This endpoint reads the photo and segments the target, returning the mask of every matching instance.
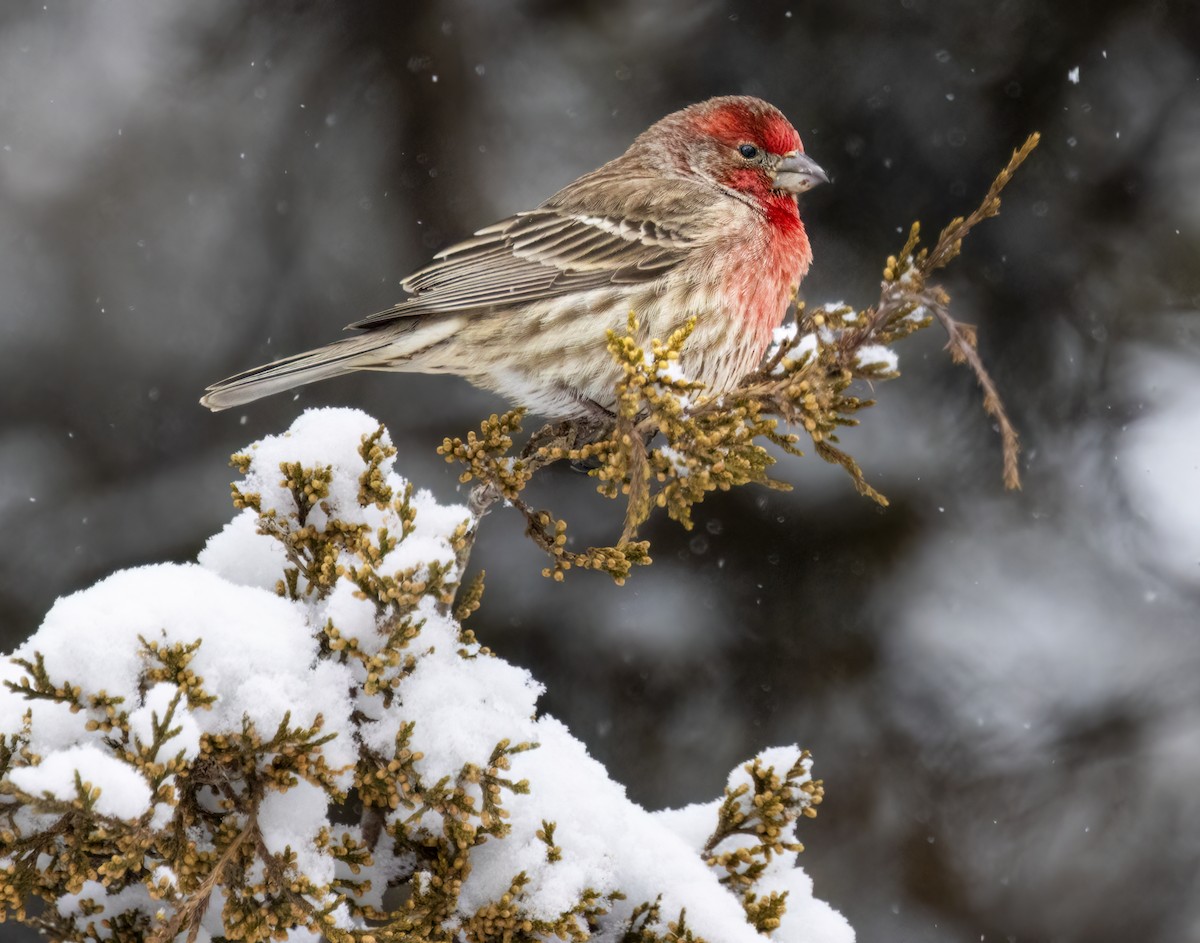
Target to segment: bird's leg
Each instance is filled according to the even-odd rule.
[[[548,423],[533,434],[523,448],[520,456],[523,462],[529,462],[537,453],[539,449],[552,447],[571,448],[575,447],[576,435],[575,426],[570,420],[556,423]]]
[[[576,428],[576,440],[573,447],[578,447],[596,442],[609,435],[617,419],[615,414],[589,398],[576,397],[575,401],[585,412],[580,418],[574,421]],[[599,467],[599,459],[593,458],[575,460],[570,463],[572,469],[579,472],[587,473]]]
[[[565,390],[578,410],[575,418],[547,424],[534,433],[523,448],[520,457],[526,463],[536,461],[538,450],[554,448],[571,450],[599,441],[609,434],[616,420],[616,416],[593,400]],[[571,466],[577,470],[586,471],[598,466],[594,461],[571,461]],[[537,462],[538,467],[549,462]]]
[[[527,463],[533,462],[538,468],[551,462],[537,457],[539,450],[556,448],[570,450],[597,440],[605,429],[599,429],[588,419],[582,420],[569,420],[558,423],[547,424],[532,435],[522,450],[521,460]],[[577,470],[586,470],[597,465],[579,461],[571,461],[571,467]]]
[[[585,444],[599,439],[602,434],[607,434],[618,418],[615,413],[589,398],[576,396],[575,401],[584,411],[584,415],[577,421],[584,429],[591,430],[591,436],[578,444]]]

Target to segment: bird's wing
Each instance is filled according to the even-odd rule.
[[[589,213],[580,209],[548,205],[510,217],[439,253],[433,263],[405,279],[401,285],[414,296],[391,308],[349,325],[351,329],[372,327],[404,317],[516,305],[613,284],[629,284],[654,280],[681,262],[698,242],[693,234],[626,213]]]

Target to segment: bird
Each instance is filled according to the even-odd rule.
[[[778,108],[754,96],[720,96],[672,112],[639,135],[622,155],[573,181],[534,209],[516,213],[439,252],[430,263],[400,282],[407,296],[392,307],[348,325],[350,335],[318,348],[250,369],[208,387],[200,403],[216,412],[305,384],[360,370],[455,374],[553,422],[611,417],[623,369],[606,349],[609,331],[627,331],[631,312],[636,318],[638,339],[666,338],[692,320],[694,328],[679,356],[678,371],[716,396],[731,389],[760,363],[813,259],[810,245],[796,197],[830,178],[805,152],[798,132]]]

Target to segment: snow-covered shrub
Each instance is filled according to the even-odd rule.
[[[796,821],[814,813],[823,793],[806,753],[794,747],[771,749],[733,772],[722,799],[656,815],[635,806],[559,722],[536,711],[541,687],[527,672],[489,653],[459,621],[478,604],[472,592],[452,611],[475,521],[464,507],[440,505],[393,470],[394,450],[384,429],[360,411],[318,410],[305,413],[286,434],[257,442],[233,460],[243,477],[233,490],[239,513],[190,565],[160,565],[122,571],[54,605],[37,634],[0,666],[0,918],[29,922],[59,940],[467,940],[754,941],[767,932],[777,941],[849,941],[854,935],[841,917],[812,896],[810,881],[796,865]]]

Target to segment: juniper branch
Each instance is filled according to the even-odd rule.
[[[474,522],[459,562],[464,567],[480,520],[502,498],[525,517],[527,534],[552,560],[544,572],[559,580],[571,566],[603,570],[622,583],[632,566],[649,562],[648,543],[635,540],[638,529],[656,506],[689,529],[692,507],[709,493],[753,482],[784,490],[790,486],[768,474],[775,460],[767,445],[798,455],[801,430],[810,439],[819,458],[844,467],[859,492],[885,506],[888,499],[869,484],[861,467],[838,443],[839,427],[857,425],[856,413],[874,403],[851,392],[854,382],[886,380],[897,375],[885,362],[870,362],[873,346],[887,347],[936,321],[946,330],[951,361],[969,365],[983,391],[983,409],[996,420],[1001,435],[1004,485],[1019,489],[1019,437],[976,347],[974,329],[949,315],[949,295],[929,277],[959,255],[963,239],[981,222],[999,213],[1001,192],[1039,142],[1034,133],[1013,154],[972,214],[951,220],[931,249],[919,249],[920,225],[915,222],[899,255],[887,259],[878,302],[859,311],[842,304],[811,311],[798,304],[795,330],[769,350],[762,365],[735,389],[716,396],[672,369],[687,339],[691,324],[645,350],[636,343],[636,322],[631,314],[628,332],[610,332],[609,352],[624,370],[613,396],[616,404],[611,422],[567,422],[545,426],[532,436],[517,457],[508,457],[521,415],[519,411],[491,418],[465,441],[446,439],[440,453],[467,466],[460,481],[477,480],[469,500]],[[561,461],[590,464],[601,494],[627,501],[623,527],[616,546],[566,551],[566,523],[528,504],[520,494],[535,472]],[[666,442],[665,447],[650,448],[655,439]]]
[[[189,895],[186,901],[175,909],[168,921],[157,929],[149,938],[150,943],[166,943],[176,937],[186,926],[189,930],[189,940],[194,939],[213,893],[223,881],[226,869],[231,865],[244,844],[257,836],[258,829],[256,817],[252,814],[237,835],[224,850],[200,885]]]

